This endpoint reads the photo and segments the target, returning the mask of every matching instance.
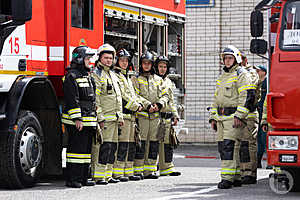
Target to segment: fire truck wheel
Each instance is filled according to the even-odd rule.
[[[0,146],[0,181],[2,181],[4,187],[14,189],[29,187],[33,186],[39,177],[42,169],[42,156],[43,152],[42,141],[42,128],[37,117],[34,113],[30,111],[26,111],[22,110],[19,114],[15,128],[14,133],[9,133],[1,135]]]

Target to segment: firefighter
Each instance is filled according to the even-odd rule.
[[[265,66],[261,65],[257,66],[257,71],[262,80],[263,80],[261,88],[261,98],[258,104],[259,120],[259,124],[262,121],[263,107],[267,92],[267,78],[266,80],[267,69]],[[258,131],[257,144],[258,148],[257,149],[257,168],[262,168],[261,160],[262,160],[266,147],[266,132],[263,131],[261,126],[260,125]]]
[[[261,123],[261,127],[264,132],[268,132],[269,128],[271,132],[273,130],[271,126],[270,128],[267,121],[267,98],[265,98],[263,106],[262,119]]]
[[[160,143],[159,150],[159,164],[160,176],[164,176],[168,175],[173,176],[178,176],[182,174],[175,170],[173,162],[172,163],[173,157],[173,147],[170,141],[172,138],[176,140],[175,132],[172,126],[176,126],[178,122],[179,118],[174,100],[174,96],[173,89],[175,88],[175,84],[168,78],[169,70],[169,59],[165,56],[159,56],[155,62],[155,70],[156,74],[162,78],[164,83],[163,84],[168,88],[169,98],[168,103],[166,107],[161,109],[160,114],[162,122],[165,127],[165,132],[158,138]]]
[[[256,140],[258,129],[258,113],[257,108],[261,93],[261,88],[262,82],[258,73],[255,67],[248,64],[247,56],[242,51],[242,61],[241,65],[249,72],[251,79],[251,83],[254,88],[255,86],[255,99],[254,104],[249,111],[248,115],[246,118],[247,126],[243,130],[241,141],[240,154],[240,162],[241,172],[242,184],[255,184],[257,181],[257,140]]]
[[[134,163],[134,173],[142,178],[151,179],[157,179],[158,177],[155,173],[157,170],[157,160],[159,147],[159,143],[157,138],[157,134],[158,128],[160,122],[159,113],[160,109],[166,106],[169,97],[168,96],[166,88],[163,87],[162,83],[162,79],[154,73],[154,60],[153,56],[149,51],[141,55],[140,60],[139,74],[137,77],[133,77],[133,83],[136,91],[143,106],[143,110],[137,113],[137,121],[140,127],[141,143],[141,147],[137,148]]]
[[[231,45],[224,49],[221,55],[222,60],[225,65],[223,69],[224,73],[217,79],[216,86],[216,90],[214,96],[214,100],[210,110],[210,117],[209,121],[213,130],[217,131],[218,150],[220,154],[221,162],[221,180],[218,184],[218,189],[228,189],[234,186],[241,186],[239,148],[240,150],[240,138],[246,122],[246,118],[254,102],[255,96],[255,87],[251,86],[249,74],[246,69],[245,69],[239,65],[242,61],[240,51],[235,47]]]
[[[79,46],[72,51],[72,60],[69,68],[67,68],[67,73],[64,80],[63,86],[65,105],[64,111],[62,115],[62,122],[65,126],[68,134],[68,142],[66,158],[66,165],[67,169],[66,180],[66,186],[76,188],[81,188],[82,186],[91,186],[95,185],[95,182],[88,180],[88,171],[91,160],[91,151],[92,139],[96,132],[97,119],[96,118],[95,91],[95,84],[93,80],[89,75],[90,58],[94,55],[89,48],[85,46]]]
[[[139,101],[134,89],[129,72],[128,66],[129,66],[131,60],[131,56],[126,49],[121,49],[116,53],[117,61],[114,70],[118,76],[122,95],[123,111],[124,126],[120,130],[118,139],[118,143],[117,158],[115,163],[113,167],[113,177],[120,180],[121,182],[125,182],[129,180],[137,181],[141,179],[139,176],[134,176],[133,165],[136,150],[135,131],[136,125],[135,121],[136,119],[135,115],[136,111],[141,111],[143,108],[142,104]]]
[[[109,183],[116,183],[120,181],[112,178],[113,165],[115,161],[115,154],[117,149],[118,139],[118,131],[123,124],[122,105],[122,97],[118,82],[119,80],[116,74],[112,70],[115,57],[115,50],[110,44],[104,44],[97,49],[98,59],[95,64],[95,69],[92,74],[95,80],[96,86],[96,94],[97,118],[100,128],[102,131],[103,140],[101,146],[98,140],[93,148],[92,159],[92,176],[96,183],[97,184],[105,185]]]

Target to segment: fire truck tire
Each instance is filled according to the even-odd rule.
[[[33,112],[29,111],[21,110],[19,113],[17,121],[17,125],[15,128],[14,134],[12,133],[1,134],[0,143],[0,182],[2,182],[1,186],[6,188],[15,189],[19,189],[34,186],[40,175],[42,170],[43,145],[42,140],[42,134],[43,136],[42,128],[39,121],[37,116]]]
[[[296,169],[292,169],[291,168],[290,173],[292,173],[294,181],[294,184],[291,190],[291,192],[300,192],[300,169],[294,168]]]

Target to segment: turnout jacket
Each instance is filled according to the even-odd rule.
[[[258,103],[261,97],[261,87],[262,83],[259,78],[259,76],[255,68],[255,67],[248,65],[244,68],[250,73],[251,84],[255,89],[255,99],[254,101],[252,110],[250,110],[249,115],[248,113],[247,119],[253,119],[257,121],[258,119],[258,110],[257,112]]]
[[[133,77],[132,80],[135,90],[139,97],[139,99],[142,104],[144,109],[141,112],[137,112],[137,116],[148,117],[152,119],[160,117],[158,112],[152,113],[148,113],[148,109],[151,104],[155,104],[156,103],[160,104],[161,108],[165,107],[167,104],[169,100],[169,98],[167,90],[168,90],[163,83],[162,78],[160,77],[155,74],[144,74],[144,73],[137,76],[138,77]]]
[[[176,87],[174,83],[166,76],[167,77],[163,78],[163,84],[167,89],[167,91],[169,98],[168,104],[165,107],[160,110],[160,112],[169,114],[169,112],[172,116],[172,118],[179,118],[179,116],[177,110],[177,106],[174,100],[174,90]]]
[[[246,118],[254,103],[255,93],[255,86],[251,83],[251,79],[247,70],[240,66],[236,65],[228,69],[224,66],[224,73],[217,79],[216,84],[216,88],[213,103],[210,110],[210,120],[220,121],[236,117],[240,119],[244,119]],[[234,111],[231,114],[225,115],[219,112],[226,109],[230,109]]]
[[[267,124],[266,125],[268,124],[267,119],[267,99],[266,97],[263,105],[262,119],[261,124],[263,125]]]
[[[97,116],[98,122],[111,121],[119,121],[119,122],[123,121],[122,106],[122,98],[120,89],[119,84],[119,80],[116,74],[108,66],[104,66],[99,61],[96,65],[95,69],[92,74],[93,79],[94,78],[96,86],[96,96]]]
[[[95,84],[93,78],[91,78],[88,72],[83,65],[70,64],[72,65],[67,69],[67,73],[65,76],[63,86],[65,107],[62,116],[62,123],[70,125],[75,125],[75,120],[82,120],[83,126],[87,126],[96,127],[97,123],[96,116],[95,91]]]
[[[119,79],[119,83],[122,96],[122,100],[123,116],[124,119],[131,119],[131,114],[135,114],[135,113],[142,104],[141,104],[135,91],[134,88],[132,81],[127,72],[127,71],[119,67],[115,66],[114,69],[114,70],[117,75]]]

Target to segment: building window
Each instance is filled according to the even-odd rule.
[[[71,7],[72,11],[71,16],[71,23],[72,27],[88,29],[93,29],[93,0],[72,0],[71,3]]]

